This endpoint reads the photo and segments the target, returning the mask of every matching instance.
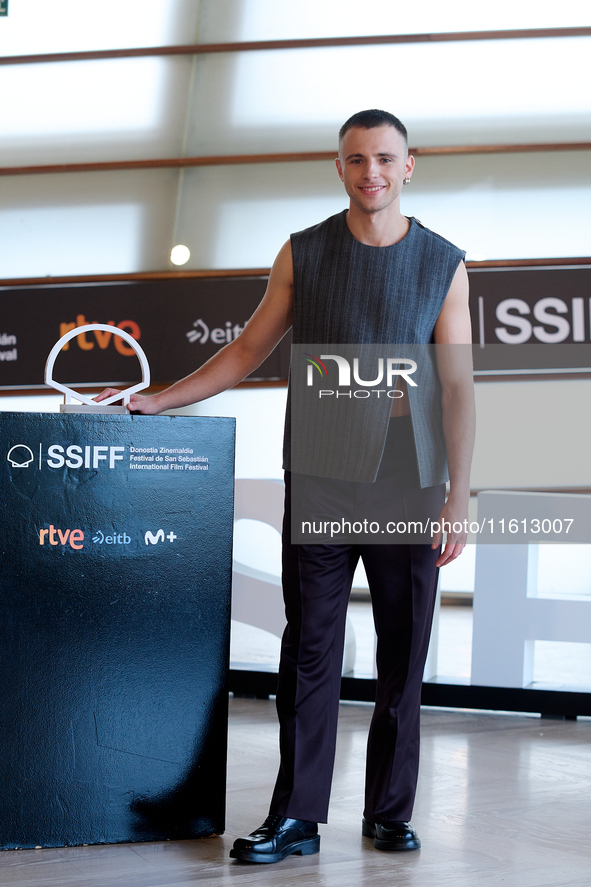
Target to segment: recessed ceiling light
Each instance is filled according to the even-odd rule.
[[[190,257],[190,251],[188,247],[179,243],[171,249],[170,256],[171,262],[176,265],[183,265],[187,263]]]

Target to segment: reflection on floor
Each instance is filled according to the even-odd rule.
[[[291,856],[277,865],[254,866],[227,858],[234,839],[258,826],[265,818],[278,763],[278,739],[274,700],[230,699],[230,719],[226,835],[191,841],[0,852],[0,886],[5,887],[226,887],[241,885],[261,887],[393,887],[588,887],[591,868],[591,845],[588,826],[591,820],[590,719],[568,722],[515,715],[423,709],[421,769],[413,822],[422,840],[422,850],[410,853],[377,852],[372,841],[361,836],[365,747],[371,704],[341,703],[336,762],[328,824],[320,826],[321,852],[311,857]]]

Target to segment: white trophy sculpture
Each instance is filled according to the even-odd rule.
[[[64,394],[64,403],[60,405],[60,413],[102,413],[125,414],[130,395],[149,386],[150,382],[150,372],[147,358],[145,353],[137,341],[126,332],[112,325],[94,323],[72,329],[59,339],[53,347],[48,356],[45,368],[45,383]],[[139,360],[142,373],[142,381],[117,394],[97,403],[89,396],[79,393],[53,379],[53,370],[56,358],[64,346],[73,338],[80,334],[91,332],[96,330],[111,333],[122,338],[131,346]],[[114,406],[115,401],[124,401],[122,406]],[[79,403],[72,403],[73,398]]]

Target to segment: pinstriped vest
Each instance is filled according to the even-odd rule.
[[[455,272],[465,253],[412,218],[408,233],[400,242],[384,247],[368,246],[357,240],[346,225],[346,210],[319,224],[291,236],[294,277],[293,345],[320,343],[327,345],[364,345],[385,343],[429,346],[433,341],[434,328]],[[284,443],[284,468],[295,472],[355,481],[374,482],[381,461],[392,401],[384,397],[367,399],[355,418],[346,419],[346,435],[342,423],[335,422],[337,405],[324,403],[313,417],[308,409],[294,413],[294,443],[291,429],[295,357],[292,358]],[[409,401],[421,487],[444,483],[448,477],[441,414],[441,391],[435,372],[427,372],[418,388],[408,387]]]

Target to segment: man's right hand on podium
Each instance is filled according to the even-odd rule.
[[[157,395],[148,396],[140,395],[135,393],[130,395],[129,402],[126,406],[130,412],[136,412],[145,415],[155,415],[163,409],[158,406]],[[98,403],[117,394],[124,394],[119,389],[107,388],[92,399]]]

